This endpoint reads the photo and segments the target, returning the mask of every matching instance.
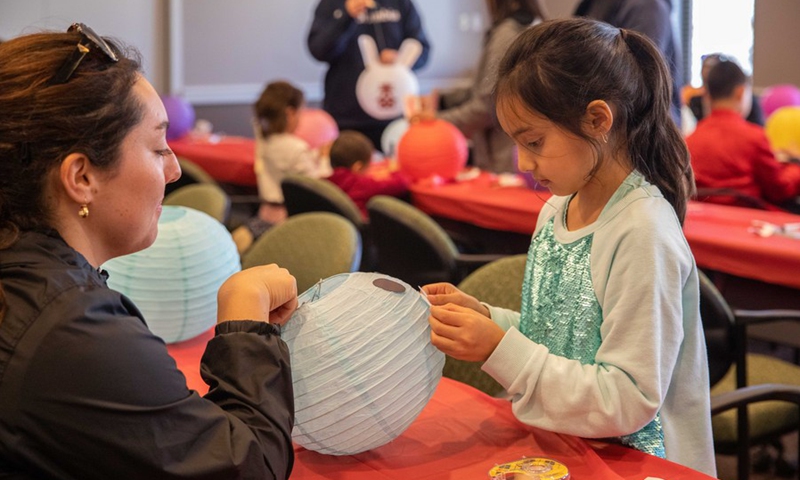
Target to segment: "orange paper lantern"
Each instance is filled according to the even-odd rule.
[[[453,179],[466,165],[468,154],[467,140],[459,129],[450,123],[440,119],[434,119],[417,122],[411,125],[400,140],[397,146],[397,157],[400,170],[414,180],[435,176],[439,176],[446,180]]]

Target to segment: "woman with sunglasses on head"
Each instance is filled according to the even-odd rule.
[[[148,330],[141,314],[129,299],[107,287],[105,274],[97,268],[111,258],[142,250],[155,240],[165,185],[181,176],[177,160],[166,144],[167,115],[157,93],[142,75],[135,57],[78,23],[65,34],[45,33],[17,37],[0,44],[0,209],[0,477],[83,479],[234,478],[287,479],[292,467],[293,400],[288,351],[275,324],[284,324],[296,305],[296,283],[288,272],[273,265],[243,271],[230,277],[219,290],[216,336],[208,342],[200,370],[211,391],[203,398],[189,389],[162,341]]]

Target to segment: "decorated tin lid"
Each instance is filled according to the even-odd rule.
[[[569,471],[565,465],[551,459],[539,457],[533,457],[531,458],[525,458],[502,464],[496,466],[489,471],[490,480],[568,480],[570,477]]]

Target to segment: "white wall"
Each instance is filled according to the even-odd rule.
[[[145,74],[160,92],[167,86],[167,66],[166,6],[164,0],[129,0],[123,1],[103,0],[0,0],[0,38],[7,39],[21,34],[49,30],[65,31],[74,22],[83,22],[101,35],[115,37],[136,48],[142,53]]]
[[[249,104],[255,101],[264,84],[274,79],[287,79],[298,85],[311,103],[322,98],[322,80],[327,66],[317,61],[309,54],[306,41],[317,0],[240,0],[224,3],[218,0],[171,0],[171,24],[174,58],[171,91],[182,95],[199,105]],[[430,61],[418,74],[422,91],[453,84],[468,76],[475,63],[486,27],[485,0],[439,0],[415,2],[432,46]]]

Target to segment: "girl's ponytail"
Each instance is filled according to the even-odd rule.
[[[654,45],[642,35],[628,30],[620,29],[620,39],[630,51],[639,67],[642,75],[641,86],[649,90],[649,94],[639,96],[639,101],[631,102],[627,114],[627,147],[634,168],[641,172],[647,180],[657,186],[673,207],[682,223],[685,217],[688,198],[694,194],[694,178],[690,163],[690,156],[681,133],[670,116],[672,86],[668,70],[660,54]]]

